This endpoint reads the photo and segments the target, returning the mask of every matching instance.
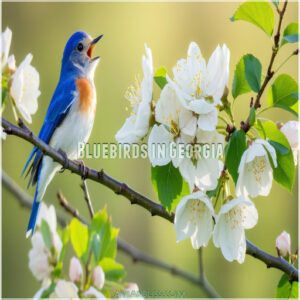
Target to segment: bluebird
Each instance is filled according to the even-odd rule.
[[[82,142],[86,143],[91,133],[95,117],[96,103],[96,91],[94,83],[94,76],[95,70],[101,57],[92,57],[93,50],[97,42],[104,36],[102,34],[93,40],[87,33],[79,31],[74,33],[68,40],[63,53],[60,76],[59,81],[53,95],[47,111],[43,125],[39,133],[39,138],[57,150],[62,151],[71,159],[77,159],[77,153],[78,143]],[[36,188],[29,222],[27,230],[26,237],[30,236],[34,231],[41,201],[49,184],[56,173],[60,170],[61,166],[52,160],[49,156],[45,156],[37,147],[34,147],[30,154],[23,170],[23,174],[28,169],[26,177],[30,172],[30,177],[28,185],[36,185]]]

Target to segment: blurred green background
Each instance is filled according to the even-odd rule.
[[[96,73],[95,81],[98,94],[97,119],[89,142],[114,142],[114,135],[121,126],[128,114],[125,110],[127,103],[123,95],[137,73],[142,74],[141,61],[145,41],[153,52],[155,68],[165,65],[169,71],[179,58],[185,57],[189,42],[195,40],[200,46],[203,54],[207,59],[218,44],[226,43],[231,51],[230,74],[230,87],[235,66],[241,56],[250,52],[259,58],[265,68],[271,53],[271,40],[260,29],[242,21],[233,23],[229,20],[239,3],[85,3],[3,3],[2,28],[8,26],[14,31],[11,50],[19,64],[29,51],[34,57],[32,64],[39,70],[41,80],[38,112],[33,117],[32,129],[37,134],[42,124],[47,107],[59,76],[61,58],[65,42],[74,31],[82,29],[94,36],[101,34],[105,36],[95,51],[95,55],[101,55],[102,59]],[[90,192],[95,208],[99,209],[106,205],[115,225],[121,229],[119,236],[147,253],[195,273],[198,272],[197,253],[187,241],[176,244],[173,225],[157,217],[152,217],[143,209],[137,206],[131,206],[125,198],[119,197],[103,186],[88,181]],[[2,193],[3,202],[2,279],[3,297],[31,297],[40,286],[28,269],[28,253],[31,241],[25,239],[25,231],[30,211],[20,207],[12,196],[4,189]],[[242,265],[225,261],[220,251],[213,247],[212,240],[204,252],[205,270],[208,278],[223,297],[274,297],[276,286],[281,275],[279,271],[267,268],[263,263],[248,256]],[[259,212],[259,223],[254,229],[247,231],[247,237],[261,248],[275,255],[275,238],[283,229],[291,233],[293,250],[298,246],[297,231],[297,188],[290,194],[275,183],[268,198],[256,198],[255,203]],[[199,288],[178,278],[141,264],[133,264],[129,258],[119,252],[117,259],[127,267],[128,281],[137,282],[141,290],[183,290],[186,297],[200,297],[205,296]],[[102,168],[121,181],[126,181],[131,187],[157,201],[150,182],[150,163],[146,160],[113,160],[91,159],[85,161],[88,166],[98,169]],[[3,169],[25,189],[27,181],[19,176],[31,148],[31,145],[15,137],[8,137],[3,144]],[[87,218],[88,212],[83,200],[79,177],[68,172],[57,175],[49,187],[44,200],[57,206],[56,191],[61,190],[69,200]],[[237,98],[235,106],[235,116],[239,121],[247,117],[250,95]],[[276,109],[264,114],[276,121],[285,121],[293,118],[291,114]],[[289,3],[283,26],[297,19],[298,3]],[[294,57],[281,69],[297,79],[297,61]],[[280,53],[276,65],[281,62],[294,50],[295,46],[286,45]],[[4,116],[13,122],[12,112],[7,107]],[[32,196],[34,191],[30,188],[29,192]]]

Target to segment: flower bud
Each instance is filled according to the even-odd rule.
[[[83,272],[80,262],[76,257],[72,257],[71,262],[70,260],[69,276],[71,281],[75,283],[76,282],[80,282]]]
[[[94,269],[92,277],[93,280],[93,284],[96,288],[101,289],[103,288],[105,280],[105,274],[102,269],[101,266],[98,266]]]
[[[289,121],[283,125],[280,129],[287,139],[291,147],[293,153],[295,166],[296,164],[297,166],[298,155],[299,145],[298,134],[299,126],[299,122],[297,121]]]
[[[290,255],[291,251],[291,242],[290,235],[286,232],[284,231],[277,237],[276,242],[276,247],[278,251],[280,256],[286,257],[286,256]]]
[[[131,292],[138,292],[139,290],[139,288],[137,284],[135,283],[129,283],[125,286],[125,290]]]

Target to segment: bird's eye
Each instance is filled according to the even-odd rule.
[[[81,52],[82,51],[84,47],[82,43],[79,43],[77,46],[77,50]]]

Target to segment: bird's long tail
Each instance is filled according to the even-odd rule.
[[[26,238],[27,238],[33,234],[35,229],[37,218],[41,202],[40,200],[39,202],[37,198],[38,194],[38,183],[36,189],[36,190],[34,198],[32,205],[31,213],[27,229],[26,234]]]
[[[37,171],[36,191],[35,194],[32,206],[31,214],[28,225],[26,236],[27,237],[31,236],[34,232],[36,224],[40,206],[47,187],[53,178],[56,172],[60,169],[60,165],[57,163],[53,162],[52,158],[45,156],[42,161],[42,163]]]

